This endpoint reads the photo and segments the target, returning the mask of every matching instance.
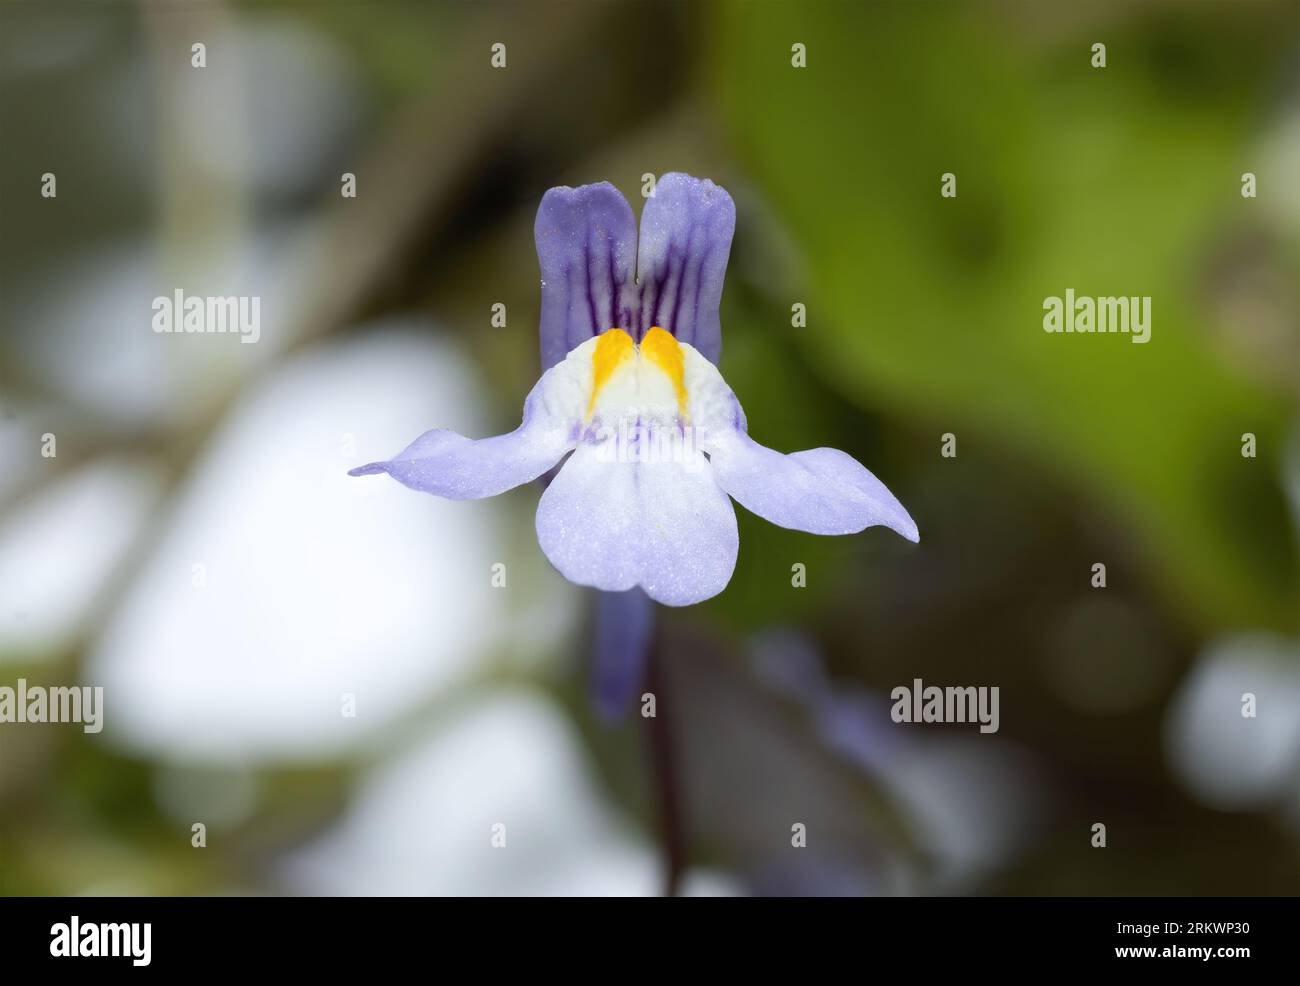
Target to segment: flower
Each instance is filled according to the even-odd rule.
[[[569,456],[542,495],[535,520],[540,546],[553,565],[570,581],[612,592],[641,587],[650,598],[672,607],[697,603],[720,593],[731,579],[738,553],[738,527],[729,497],[776,525],[817,534],[842,535],[881,524],[915,542],[918,528],[901,504],[877,478],[846,453],[825,447],[783,455],[750,439],[742,406],[715,366],[721,347],[719,307],[736,214],[730,195],[710,181],[669,173],[660,179],[643,212],[638,249],[636,223],[626,199],[609,183],[553,188],[541,200],[535,230],[542,280],[540,339],[544,372],[526,399],[521,427],[510,433],[475,441],[443,429],[428,431],[392,459],[355,468],[352,476],[385,472],[408,487],[456,500],[490,497],[540,477]]]

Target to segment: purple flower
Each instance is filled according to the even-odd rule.
[[[721,347],[719,307],[736,214],[730,195],[710,181],[669,173],[660,179],[643,212],[638,247],[636,222],[626,199],[609,183],[553,188],[543,198],[534,227],[542,277],[540,341],[544,372],[526,399],[522,425],[511,433],[475,441],[445,429],[428,431],[392,459],[352,469],[352,476],[386,472],[406,486],[456,500],[490,497],[537,478],[569,456],[541,497],[535,522],[540,546],[555,567],[572,582],[614,592],[640,587],[659,603],[676,606],[698,603],[723,591],[733,573],[738,551],[737,524],[729,497],[777,525],[818,534],[850,534],[881,524],[916,542],[917,526],[888,489],[850,455],[825,447],[785,455],[752,441],[740,403],[715,366]]]

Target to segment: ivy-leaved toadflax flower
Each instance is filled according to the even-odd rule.
[[[720,301],[735,222],[735,207],[727,192],[710,181],[675,173],[662,176],[644,207],[639,235],[630,205],[610,183],[552,188],[542,199],[534,229],[542,276],[540,339],[544,372],[526,399],[521,427],[510,433],[475,441],[444,429],[428,431],[391,459],[353,469],[352,476],[384,472],[410,488],[453,499],[489,498],[537,478],[566,460],[541,496],[535,521],[540,546],[552,564],[570,581],[611,592],[639,587],[657,602],[676,607],[701,602],[723,591],[732,576],[739,549],[733,500],[779,526],[816,534],[844,536],[880,524],[915,542],[918,528],[902,505],[872,473],[843,451],[824,447],[784,455],[752,440],[740,403],[715,366],[721,350]]]

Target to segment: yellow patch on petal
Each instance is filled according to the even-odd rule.
[[[586,416],[591,418],[599,392],[622,363],[632,356],[635,346],[630,334],[619,328],[611,328],[602,333],[598,338],[593,353],[593,384]]]
[[[669,377],[673,384],[680,410],[683,415],[687,414],[688,399],[684,376],[684,353],[679,343],[673,335],[661,327],[652,327],[643,337],[640,346],[642,356],[663,370]]]

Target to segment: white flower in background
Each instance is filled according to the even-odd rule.
[[[1222,810],[1253,810],[1275,804],[1289,796],[1295,797],[1300,769],[1300,668],[1297,641],[1266,633],[1225,638],[1208,649],[1185,679],[1172,702],[1165,723],[1165,744],[1170,763],[1178,779],[1203,803]]]
[[[45,658],[71,643],[107,575],[145,525],[161,490],[158,474],[147,462],[107,457],[52,483],[24,501],[0,528],[0,626],[0,663],[7,656],[28,660]],[[26,454],[36,456],[34,447]]]
[[[651,895],[661,891],[661,865],[654,849],[603,803],[576,736],[560,710],[540,695],[520,690],[490,692],[439,723],[431,736],[367,776],[349,812],[336,827],[286,859],[279,872],[291,892],[330,895]],[[704,892],[722,892],[723,882],[705,880]]]
[[[1172,768],[1183,784],[1203,802],[1220,810],[1249,810],[1280,805],[1300,827],[1300,670],[1300,643],[1293,637],[1259,632],[1225,637],[1210,646],[1184,680],[1170,706],[1165,721],[1165,747]],[[1287,442],[1280,479],[1291,510],[1293,529],[1300,537],[1300,431],[1296,429]]]
[[[395,500],[347,478],[344,466],[357,455],[390,442],[429,414],[451,415],[470,428],[479,424],[473,370],[450,343],[433,338],[428,325],[422,331],[380,333],[301,357],[246,399],[191,473],[161,542],[89,662],[88,678],[106,687],[106,739],[166,754],[175,759],[231,761],[325,757],[355,746],[449,687],[476,674],[499,648],[530,592],[562,590],[562,581],[548,578],[502,591],[491,586],[491,566],[507,556],[500,508],[479,512],[467,505],[422,498]],[[564,597],[547,601],[548,608],[567,613]],[[545,633],[535,635],[534,647],[548,647]]]

